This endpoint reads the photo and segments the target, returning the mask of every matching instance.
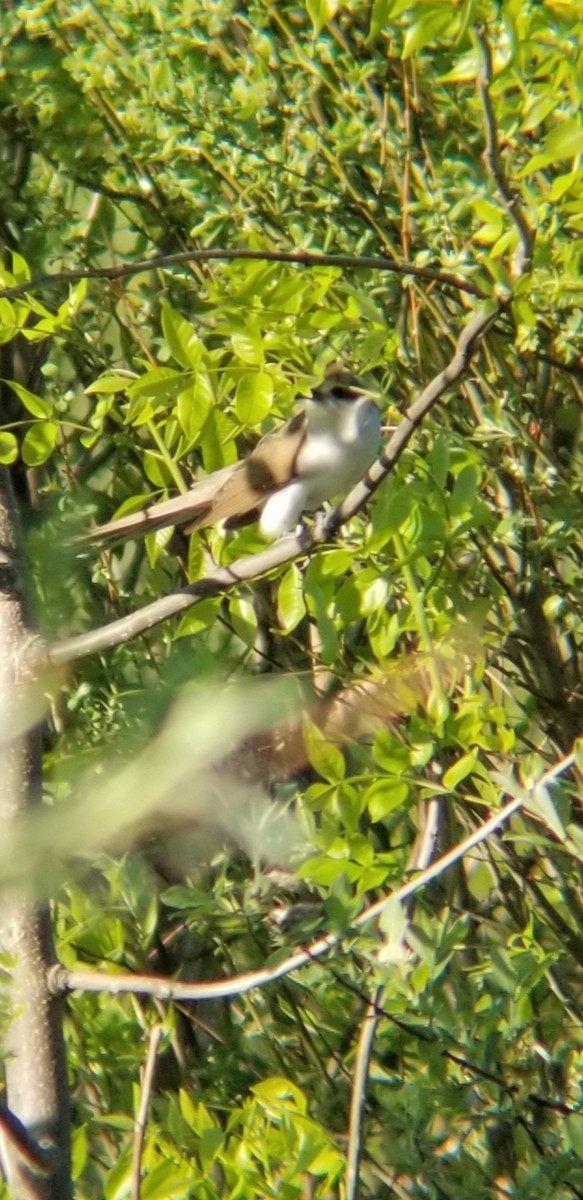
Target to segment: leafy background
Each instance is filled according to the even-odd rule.
[[[334,1197],[342,1192],[357,1046],[371,996],[380,1008],[366,1088],[360,1194],[417,1197],[582,1195],[580,817],[579,775],[560,769],[581,729],[581,230],[582,226],[581,5],[556,1],[233,3],[46,2],[6,4],[0,79],[0,221],[4,286],[47,271],[96,268],[199,247],[383,255],[457,275],[504,308],[462,380],[425,423],[365,513],[349,523],[336,543],[254,585],[240,586],[110,654],[80,662],[56,696],[46,752],[46,795],[56,809],[87,789],[105,807],[118,770],[138,756],[132,795],[140,795],[152,765],[145,751],[185,685],[193,695],[193,730],[210,696],[246,679],[239,706],[265,714],[258,675],[294,673],[304,693],[387,679],[400,711],[383,728],[341,750],[310,728],[304,770],[273,788],[275,800],[292,800],[311,853],[300,869],[301,885],[265,873],[266,844],[243,845],[238,794],[217,838],[194,800],[202,760],[184,751],[192,779],[168,796],[166,759],[154,774],[154,799],[180,827],[101,854],[102,829],[81,825],[82,867],[58,869],[53,913],[62,961],[205,978],[252,969],[325,928],[343,932],[342,951],[273,986],[220,1004],[177,1007],[86,993],[70,1001],[67,1030],[76,1121],[75,1170],[79,1197],[127,1195],[136,1102],[148,1028],[161,1021],[164,1039],[146,1136],[143,1197]],[[370,269],[238,261],[195,263],[70,286],[55,282],[0,304],[2,451],[21,498],[41,629],[51,639],[101,625],[263,545],[257,531],[154,537],[111,554],[79,559],[71,534],[235,460],[340,357],[378,389],[390,429],[423,385],[445,367],[477,297],[460,288]],[[434,855],[455,844],[521,788],[529,811],[367,932],[351,926],[360,909],[403,881],[431,828]],[[484,38],[493,55],[491,102],[502,167],[536,237],[530,269],[516,277],[518,230],[486,156],[487,116],[480,91]],[[294,926],[273,921],[274,910],[302,887]],[[183,828],[185,792],[197,819],[188,841]],[[214,729],[230,728],[218,699]],[[532,787],[550,769],[552,787]]]

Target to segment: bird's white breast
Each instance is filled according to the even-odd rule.
[[[307,420],[306,438],[297,456],[295,478],[269,498],[262,512],[259,526],[267,537],[276,537],[293,529],[304,512],[312,512],[326,501],[346,493],[365,474],[375,457],[380,440],[381,418],[378,408],[369,397],[363,396],[353,401],[327,399],[325,403],[308,400],[306,404]]]
[[[297,471],[306,484],[306,509],[317,508],[326,500],[349,490],[366,472],[375,457],[380,440],[381,420],[379,409],[369,397],[362,397],[353,402],[333,401],[323,405],[307,404],[308,421],[307,436],[298,458]]]

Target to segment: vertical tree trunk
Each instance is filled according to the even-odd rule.
[[[11,1132],[9,1115],[0,1119],[0,1148],[3,1166],[13,1197],[24,1200],[67,1200],[71,1196],[68,1100],[65,1053],[59,1004],[48,992],[47,971],[54,959],[48,903],[35,901],[32,891],[22,885],[0,893],[0,946],[10,974],[4,1001],[11,1015],[4,1041],[7,1106],[12,1116],[18,1119],[39,1150],[37,1166],[34,1157]],[[41,740],[38,728],[11,737],[11,722],[19,693],[29,678],[24,651],[31,638],[26,601],[17,516],[8,470],[0,467],[0,838],[9,847],[24,815],[39,802],[41,790]]]

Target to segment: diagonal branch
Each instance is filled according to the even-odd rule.
[[[50,1174],[54,1169],[56,1161],[56,1153],[55,1148],[50,1146],[42,1147],[31,1135],[21,1120],[4,1104],[0,1102],[0,1144],[7,1140],[20,1158],[35,1174],[45,1176]],[[0,1156],[5,1160],[5,1153]]]
[[[256,988],[263,987],[289,975],[340,946],[343,934],[331,932],[274,965],[228,978],[200,983],[184,982],[158,976],[130,974],[116,976],[103,972],[69,970],[59,964],[49,971],[49,984],[55,995],[73,991],[98,992],[113,994],[149,995],[165,1001],[197,1001],[221,999],[244,994]],[[482,843],[527,802],[527,794],[519,794],[463,840],[395,891],[377,901],[360,913],[353,923],[353,928],[362,928],[380,916],[388,903],[395,904],[404,901],[441,874],[476,846]]]
[[[499,308],[486,304],[472,316],[460,335],[452,358],[445,368],[430,381],[404,415],[398,427],[383,449],[379,458],[370,469],[365,479],[354,487],[345,500],[332,511],[324,523],[323,538],[327,540],[347,521],[361,509],[370,495],[392,471],[411,438],[430,410],[450,386],[457,382],[464,374],[475,349],[499,315]]]
[[[343,934],[334,932],[324,936],[272,966],[228,978],[200,983],[184,982],[153,975],[130,974],[113,976],[104,972],[72,971],[58,963],[48,971],[48,985],[52,994],[59,996],[72,991],[99,992],[111,994],[149,995],[164,1001],[197,1001],[221,999],[243,994],[281,979],[342,945]],[[474,848],[484,842],[515,814],[529,805],[529,791],[521,788],[518,793],[469,835],[393,892],[382,897],[360,913],[353,922],[353,929],[361,928],[380,917],[387,905],[402,903],[446,871]],[[573,766],[576,760],[576,752],[571,752],[551,766],[534,785],[535,789],[545,788]],[[539,816],[533,806],[532,816]]]
[[[412,436],[430,410],[448,388],[462,377],[477,346],[498,315],[500,309],[486,304],[473,315],[461,333],[451,361],[423,390],[405,414],[400,424],[365,478],[328,517],[302,532],[301,536],[286,536],[262,552],[240,559],[228,567],[219,568],[201,579],[101,628],[65,640],[48,649],[48,657],[53,664],[64,664],[124,643],[189,608],[204,598],[225,593],[241,583],[251,581],[309,552],[318,545],[328,541],[334,536],[340,526],[362,509],[370,496],[393,469]]]

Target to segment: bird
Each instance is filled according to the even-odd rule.
[[[257,520],[262,534],[272,540],[297,528],[304,514],[314,512],[325,502],[346,493],[367,471],[376,455],[381,436],[381,414],[371,391],[350,372],[335,363],[306,400],[304,408],[286,422],[267,433],[247,456],[238,463],[218,470],[198,481],[184,494],[96,527],[80,537],[83,542],[112,543],[143,536],[161,527],[184,525],[189,532],[222,523],[226,529],[236,529]]]

